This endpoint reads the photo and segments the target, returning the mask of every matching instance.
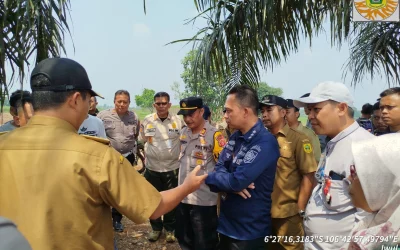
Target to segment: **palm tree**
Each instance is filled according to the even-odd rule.
[[[21,83],[21,88],[25,76],[26,68],[29,64],[30,59],[35,56],[35,64],[46,58],[60,56],[62,50],[66,54],[64,46],[64,37],[66,33],[70,33],[69,27],[67,21],[67,15],[69,14],[70,0],[64,0],[0,0],[0,107],[2,111],[5,98],[8,94],[8,90],[15,79],[19,79]],[[11,81],[7,84],[6,65],[11,68]]]
[[[381,23],[364,23],[356,24],[351,36],[352,37],[350,51],[350,56],[345,67],[353,73],[352,82],[354,84],[359,83],[367,74],[372,80],[376,75],[381,76],[382,72],[386,75],[386,79],[389,86],[397,84],[400,84],[400,77],[399,73],[400,65],[400,23],[379,22]]]
[[[194,0],[200,14],[188,22],[195,22],[198,17],[206,18],[207,26],[199,30],[197,34],[189,39],[185,39],[173,42],[194,42],[194,46],[197,50],[196,65],[200,70],[200,74],[208,78],[212,76],[214,71],[222,78],[226,80],[226,84],[230,87],[240,82],[255,85],[260,81],[259,66],[264,69],[269,68],[273,69],[274,65],[278,64],[282,61],[287,59],[290,54],[297,51],[300,41],[303,37],[308,38],[310,45],[313,37],[319,34],[322,30],[322,25],[326,19],[329,19],[332,33],[332,44],[340,44],[350,35],[350,20],[352,8],[352,1],[348,0],[217,0]]]

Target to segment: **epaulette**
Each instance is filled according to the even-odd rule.
[[[99,142],[106,145],[110,145],[110,141],[107,139],[99,137],[94,136],[90,136],[81,134],[80,136],[84,137],[84,138]]]

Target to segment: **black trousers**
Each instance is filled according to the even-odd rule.
[[[152,184],[159,192],[168,190],[174,188],[178,186],[178,177],[179,169],[171,171],[165,172],[157,172],[147,169],[145,170],[144,176],[148,182]],[[175,209],[168,213],[163,216],[163,219],[159,218],[155,220],[150,220],[150,223],[154,231],[162,231],[163,227],[167,231],[171,232],[175,230],[176,217],[175,213]]]
[[[176,219],[176,229],[175,234],[180,246],[182,250],[213,250],[217,249],[218,241],[218,236],[217,229],[218,223],[217,206],[200,206],[181,203],[177,206]]]
[[[222,234],[220,234],[220,239],[219,250],[265,250],[267,249],[267,245],[264,241],[264,237],[252,240],[237,240],[229,237]]]
[[[122,214],[118,212],[115,208],[112,208],[112,218],[114,222],[121,222],[122,218],[123,218]],[[125,157],[131,164],[133,167],[135,160],[135,154],[132,153]]]

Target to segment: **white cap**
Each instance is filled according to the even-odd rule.
[[[299,108],[304,107],[308,104],[312,104],[330,100],[342,103],[346,103],[348,106],[353,108],[353,98],[351,95],[349,90],[343,83],[330,81],[320,83],[314,87],[309,96],[307,97],[295,99],[293,101],[293,105]]]

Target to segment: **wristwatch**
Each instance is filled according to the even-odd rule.
[[[305,211],[304,210],[300,210],[299,213],[300,216],[304,218],[305,216]]]

